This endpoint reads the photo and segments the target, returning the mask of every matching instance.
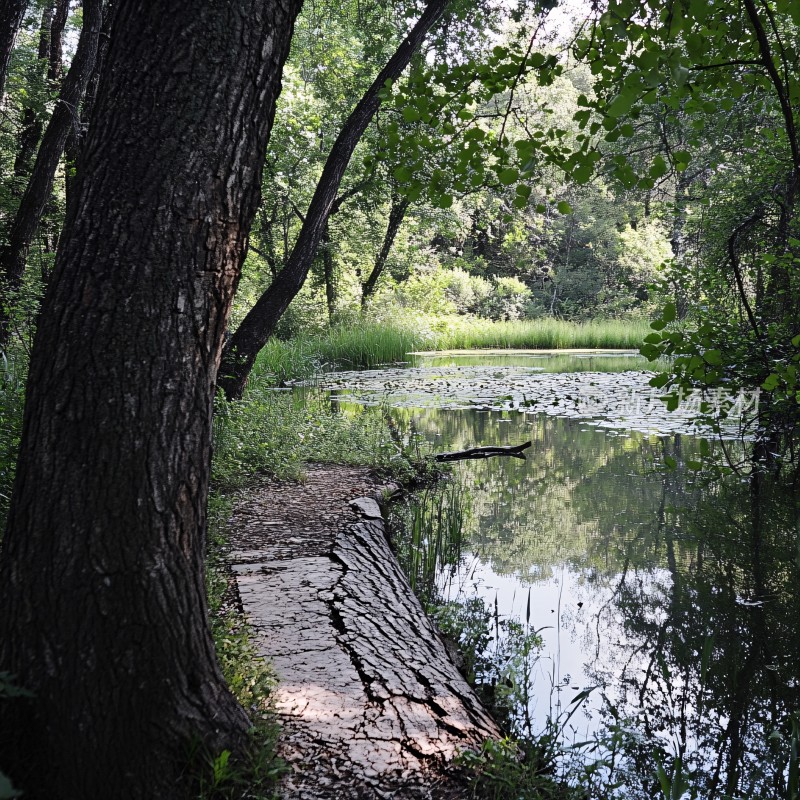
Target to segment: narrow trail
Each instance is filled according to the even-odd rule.
[[[499,738],[499,731],[449,657],[444,646],[412,592],[389,547],[375,497],[380,488],[365,469],[310,465],[305,483],[269,482],[238,500],[232,520],[230,558],[244,610],[254,628],[260,650],[273,663],[280,679],[276,703],[282,726],[280,754],[292,767],[282,786],[282,796],[288,800],[407,798],[460,798],[469,796],[456,772],[446,766],[462,748],[477,749],[486,738]]]

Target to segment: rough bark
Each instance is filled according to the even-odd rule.
[[[372,497],[380,488],[370,484],[366,469],[311,466],[303,485],[268,485],[241,500],[233,518],[231,558],[244,609],[257,632],[256,641],[262,653],[271,660],[280,678],[276,701],[283,728],[279,753],[293,769],[284,779],[281,796],[284,800],[357,798],[372,800],[390,797],[419,800],[467,797],[471,793],[449,774],[448,764],[461,749],[477,750],[486,739],[502,736],[454,664],[400,569],[388,543],[378,503]]]
[[[303,285],[323,234],[324,227],[336,198],[338,189],[353,152],[380,104],[378,93],[389,79],[394,80],[399,77],[433,25],[441,18],[450,0],[429,0],[422,15],[351,113],[332,147],[291,255],[285,267],[247,315],[226,346],[220,376],[220,385],[229,399],[241,397],[250,371],[258,353],[272,334],[279,319]]]
[[[77,50],[69,70],[64,79],[59,96],[39,147],[29,181],[10,229],[8,243],[0,252],[0,273],[3,279],[4,304],[0,311],[0,345],[6,344],[9,335],[8,304],[21,283],[30,246],[51,193],[56,172],[71,127],[76,121],[79,107],[95,62],[102,21],[102,0],[84,0],[84,20]]]
[[[372,270],[366,281],[362,285],[361,289],[362,293],[361,301],[362,309],[366,306],[370,297],[374,292],[377,282],[382,274],[398,232],[410,203],[408,198],[393,192],[389,220],[381,249],[377,256]]]
[[[0,715],[0,767],[31,800],[182,797],[190,751],[242,750],[249,720],[224,685],[208,630],[203,571],[213,391],[225,327],[258,200],[262,168],[284,63],[300,1],[220,3],[210,0],[132,1],[119,5],[106,71],[100,85],[76,192],[77,210],[64,233],[54,274],[47,291],[33,349],[18,468],[0,562],[0,670],[12,673],[34,697],[7,702]]]
[[[0,101],[3,96],[10,61],[14,43],[28,5],[27,0],[6,0],[0,7]]]
[[[48,79],[54,83],[61,78],[63,70],[63,33],[68,16],[69,6],[69,0],[57,0],[51,25],[49,41],[48,68]]]

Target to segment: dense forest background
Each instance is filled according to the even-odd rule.
[[[652,382],[674,406],[687,391],[762,391],[751,459],[763,468],[791,472],[797,450],[800,344],[800,235],[797,210],[800,182],[800,6],[793,0],[551,2],[323,2],[251,3],[225,11],[213,3],[109,3],[102,0],[8,0],[0,14],[0,337],[3,388],[0,409],[0,499],[8,520],[0,566],[0,674],[26,674],[41,702],[0,722],[0,739],[28,749],[46,732],[41,760],[73,752],[65,720],[105,713],[108,662],[92,660],[88,707],[63,691],[80,668],[69,631],[85,630],[131,666],[117,692],[119,725],[97,726],[94,743],[116,764],[118,747],[136,755],[134,773],[147,761],[149,713],[168,708],[158,769],[172,781],[176,750],[194,736],[240,751],[248,723],[214,664],[202,582],[214,403],[240,400],[266,343],[377,325],[413,332],[423,344],[460,327],[483,344],[499,344],[500,331],[518,324],[523,345],[540,346],[534,322],[614,322],[636,332],[645,356],[669,361]],[[119,622],[131,608],[144,617],[175,620],[188,646],[148,659],[155,642],[130,636]],[[108,775],[65,767],[60,779],[70,787],[104,786]],[[59,598],[75,592],[79,617],[58,618]],[[153,686],[148,702],[132,708],[130,686]],[[203,699],[187,714],[188,686]],[[103,581],[124,574],[122,590]],[[63,673],[42,666],[63,658]],[[137,797],[155,791],[142,780]]]

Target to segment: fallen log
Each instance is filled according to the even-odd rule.
[[[441,462],[472,459],[483,459],[495,456],[508,456],[525,460],[526,456],[522,451],[532,446],[532,442],[528,441],[520,445],[512,446],[487,446],[470,448],[465,450],[449,452],[437,454],[434,457],[437,462]]]

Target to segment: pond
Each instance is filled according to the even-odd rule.
[[[386,406],[401,425],[429,442],[435,452],[532,441],[526,460],[507,458],[460,462],[457,468],[472,497],[464,556],[457,568],[442,576],[442,589],[452,597],[482,596],[502,617],[519,619],[540,631],[544,645],[535,666],[534,698],[529,709],[536,727],[567,719],[574,696],[592,690],[562,729],[562,746],[593,742],[580,751],[605,761],[592,796],[653,797],[659,793],[658,762],[673,774],[676,756],[687,779],[687,797],[785,797],[794,712],[800,707],[800,601],[800,502],[794,494],[768,484],[764,477],[734,474],[723,480],[709,481],[695,468],[703,427],[691,397],[671,414],[649,386],[646,362],[629,353],[501,353],[418,355],[404,368],[329,374],[319,380],[341,400]],[[732,455],[741,451],[737,428],[758,401],[754,396],[714,400],[731,411],[724,438],[711,445]]]

